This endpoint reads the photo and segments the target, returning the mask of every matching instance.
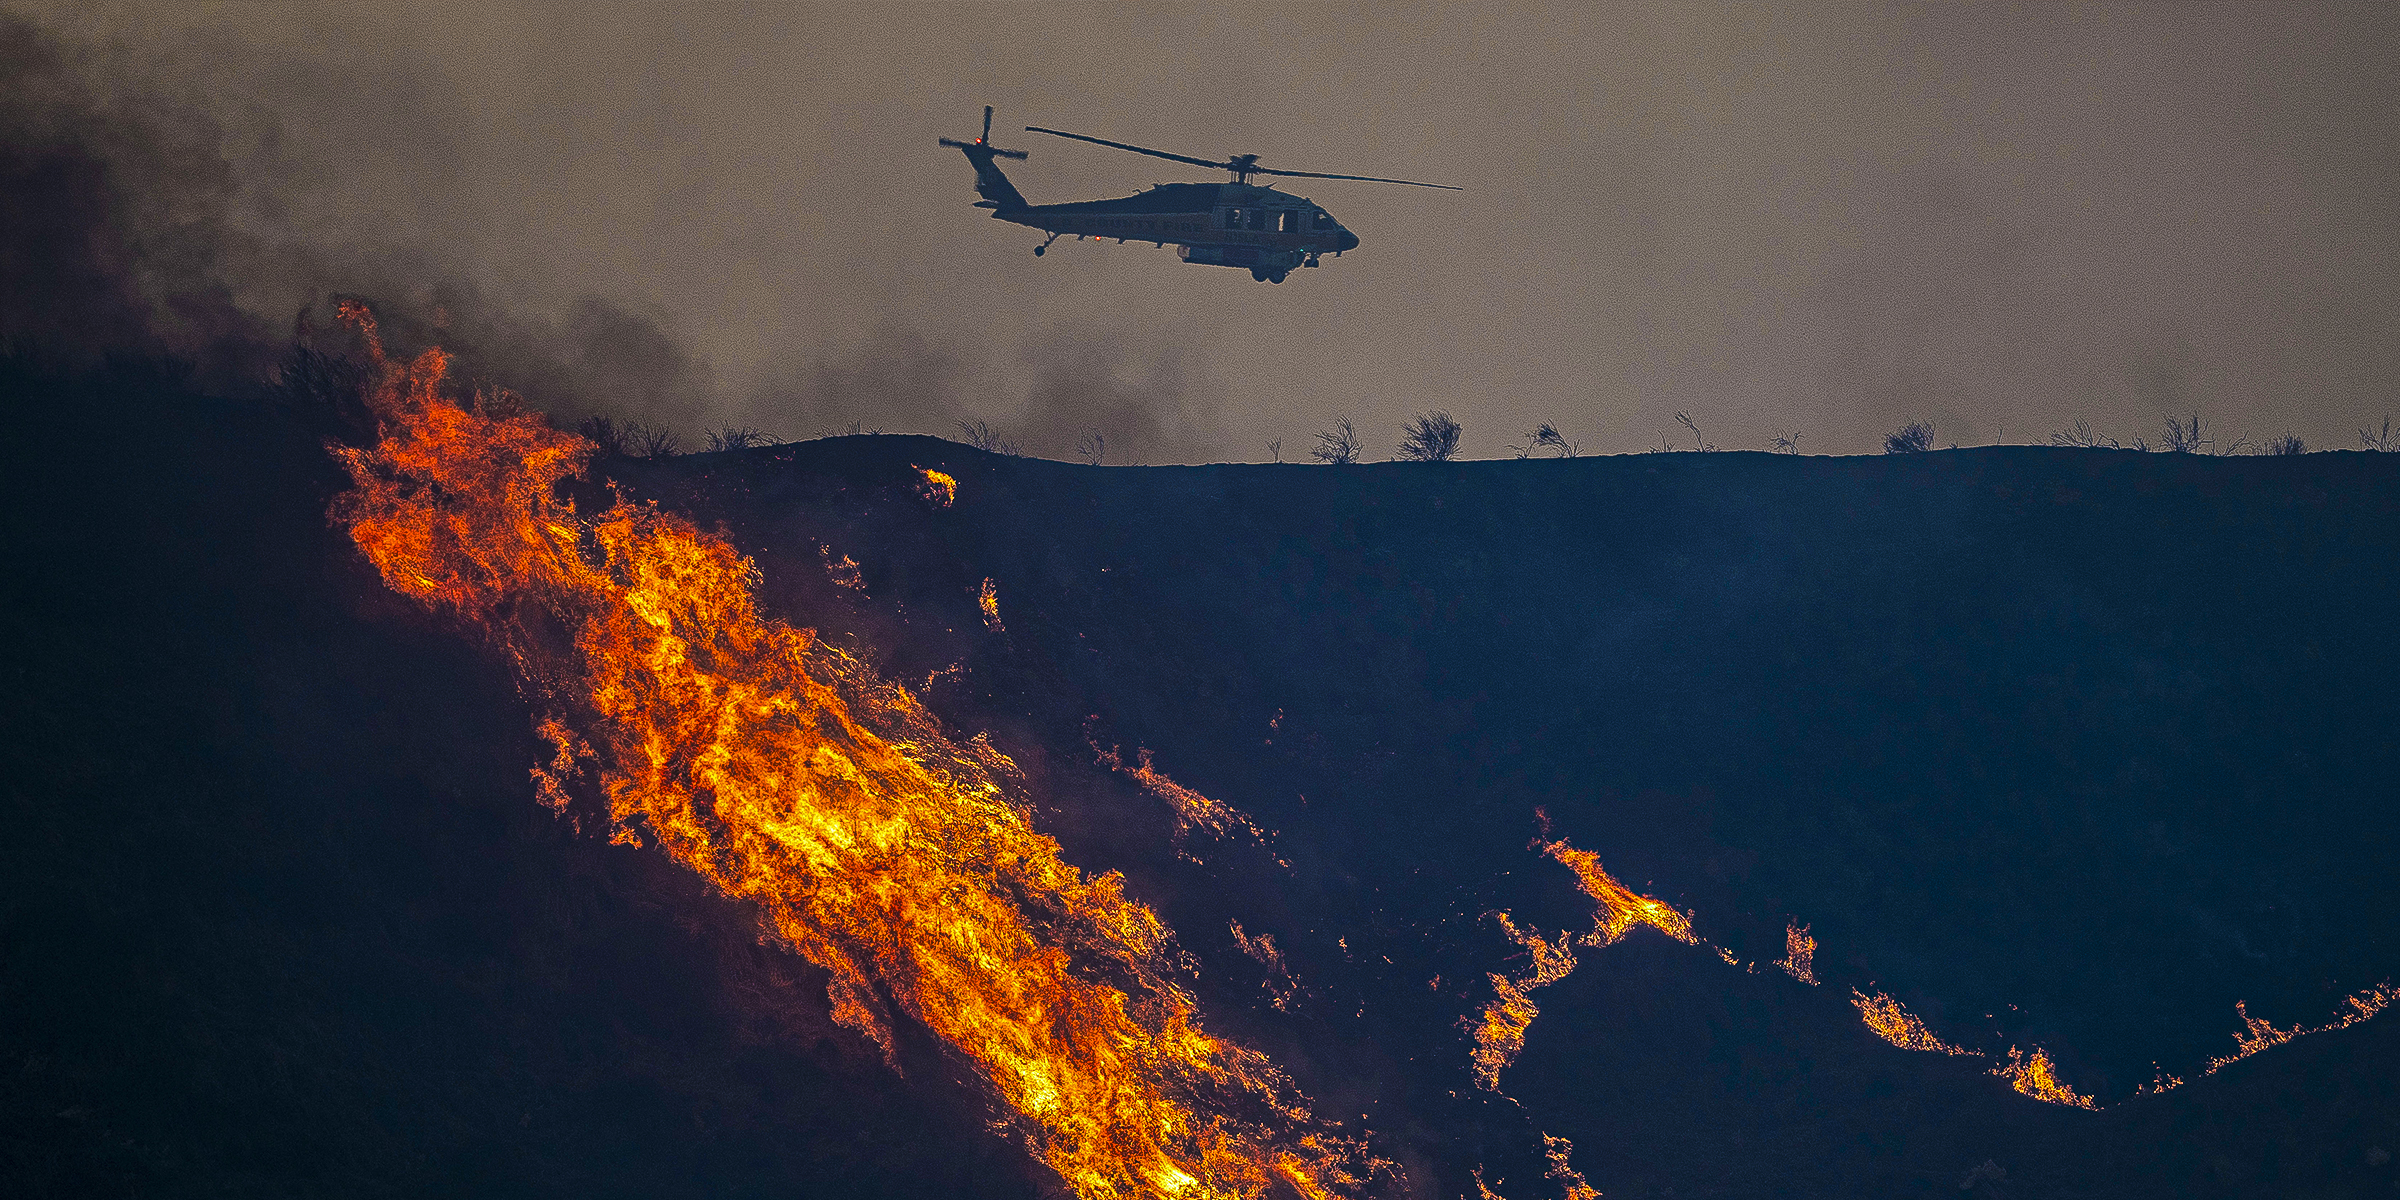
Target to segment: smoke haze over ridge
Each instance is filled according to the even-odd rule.
[[[1111,462],[1256,459],[1351,414],[1380,458],[1409,412],[1446,407],[1467,425],[1466,454],[1487,458],[1545,418],[1597,451],[1655,446],[1686,410],[1727,449],[1799,428],[1805,451],[1861,452],[1902,421],[1932,418],[1938,444],[2036,440],[2079,419],[2129,440],[2193,409],[2232,436],[2344,445],[2400,393],[2400,253],[2389,201],[2400,181],[2400,89],[2388,71],[2400,19],[2370,6],[1731,10],[913,8],[650,9],[610,18],[433,5],[342,10],[32,5],[7,39],[9,147],[80,148],[46,178],[54,216],[95,218],[125,234],[107,269],[139,283],[86,311],[32,303],[34,267],[12,257],[10,335],[138,320],[190,354],[225,328],[272,341],[301,305],[334,292],[366,293],[439,323],[495,375],[568,412],[609,411],[682,429],[746,423],[792,438],[851,426],[941,433],[980,417],[1034,453],[1065,457],[1087,429],[1108,434]],[[1168,250],[1066,243],[1037,264],[1029,235],[972,211],[967,166],[931,140],[970,131],[983,102],[999,106],[996,131],[1041,123],[1203,155],[1254,150],[1271,166],[1407,175],[1469,185],[1462,194],[1292,180],[1363,233],[1362,250],[1277,288],[1176,263]],[[1107,196],[1210,173],[1017,133],[996,138],[1036,152],[1011,175],[1035,202]]]

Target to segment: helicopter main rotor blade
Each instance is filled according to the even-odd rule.
[[[1282,170],[1254,167],[1250,171],[1257,174],[1293,177],[1306,177],[1391,183],[1450,190],[1466,190],[1458,186],[1390,178]]]
[[[1028,132],[1038,132],[1075,140],[1079,140],[1212,169],[1227,170],[1235,169],[1231,162],[1206,160],[1089,136],[1040,127],[1024,127]]]

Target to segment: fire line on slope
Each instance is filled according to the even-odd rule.
[[[369,347],[378,442],[338,452],[354,483],[335,513],[390,587],[481,632],[509,657],[557,756],[534,774],[544,802],[563,808],[576,779],[595,778],[618,842],[657,845],[727,895],[754,905],[775,936],[827,973],[834,1017],[892,1052],[894,1020],[918,1022],[977,1068],[1035,1154],[1082,1199],[1256,1197],[1280,1185],[1312,1200],[1356,1193],[1389,1166],[1312,1114],[1290,1080],[1262,1055],[1204,1032],[1193,997],[1168,977],[1173,935],[1150,908],[1124,894],[1121,876],[1080,872],[995,779],[1007,764],[981,740],[954,742],[911,695],[801,630],[757,611],[752,562],[677,516],[621,500],[587,517],[560,493],[596,450],[500,392],[481,392],[463,407],[444,396],[446,355],[435,349],[405,363],[386,356],[364,306],[343,306]],[[951,503],[955,482],[926,470],[926,500]]]

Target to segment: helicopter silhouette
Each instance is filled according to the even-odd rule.
[[[983,135],[970,142],[940,137],[939,145],[961,149],[976,169],[977,207],[991,209],[992,218],[1025,225],[1050,234],[1032,253],[1040,257],[1062,235],[1177,245],[1184,263],[1249,269],[1255,281],[1281,283],[1295,267],[1319,267],[1322,254],[1340,255],[1359,246],[1359,237],[1311,200],[1249,182],[1254,175],[1350,180],[1458,190],[1456,186],[1388,178],[1273,169],[1259,166],[1256,154],[1238,154],[1218,162],[1064,131],[1030,126],[1024,129],[1233,173],[1231,183],[1163,183],[1136,195],[1115,199],[1036,205],[1028,203],[997,165],[996,159],[1025,160],[1029,152],[996,148],[989,143],[993,107],[984,108]]]

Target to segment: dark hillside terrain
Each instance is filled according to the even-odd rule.
[[[624,488],[721,527],[758,561],[770,608],[870,657],[962,732],[985,731],[1021,764],[1070,860],[1123,871],[1197,956],[1210,1026],[1273,1053],[1332,1114],[1357,1114],[1425,1196],[1474,1195],[1473,1166],[1511,1200],[1559,1194],[1539,1171],[1539,1132],[1573,1138],[1576,1163],[1607,1196],[2338,1196],[2392,1193],[2400,1141],[2400,1027],[2387,1018],[2304,1038],[2201,1078],[2249,1012],[2285,1026],[2334,1020],[2345,996],[2400,973],[2394,607],[2400,458],[2365,453],[2233,459],[2010,447],[1861,460],[1725,454],[1357,467],[1081,468],[887,436],[603,466]],[[903,1046],[901,1075],[826,1016],[821,979],[679,869],[532,804],[525,770],[544,754],[498,660],[474,640],[388,595],[323,516],[341,477],[306,424],[269,406],[211,400],[138,365],[71,377],[0,365],[16,428],[0,449],[10,650],[0,928],[0,1190],[15,1195],[1035,1195],[1043,1186],[958,1068],[929,1046]],[[1473,1088],[1458,1024],[1513,961],[1490,911],[1551,932],[1590,924],[1569,872],[1530,850],[1536,810],[1628,884],[1692,912],[1697,932],[1751,969],[1640,930],[1549,988],[1501,1099]],[[1863,1028],[1848,994],[1872,985],[1978,1053],[2042,1045],[2097,1114],[2020,1097],[1976,1059],[1900,1051]],[[1098,754],[1117,747],[1276,831],[1266,848],[1191,830]],[[1819,939],[1814,990],[1771,968],[1792,919]],[[1229,923],[1276,938],[1293,983],[1244,956]],[[917,502],[920,466],[957,477],[953,507]],[[2135,1099],[2160,1068],[2189,1082]]]

